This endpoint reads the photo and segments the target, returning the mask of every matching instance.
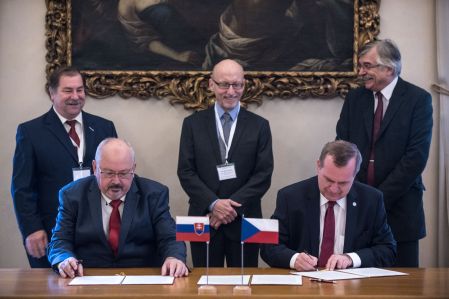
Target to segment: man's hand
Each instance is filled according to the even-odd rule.
[[[48,238],[46,232],[43,230],[39,230],[32,233],[26,237],[25,242],[26,249],[29,255],[30,255],[35,258],[40,258],[46,255],[46,251],[48,243]]]
[[[212,214],[208,214],[210,223],[210,226],[217,230],[218,230],[218,229],[222,223],[217,217]]]
[[[343,254],[337,254],[339,255],[333,254],[329,259],[326,264],[326,269],[331,271],[335,269],[345,269],[352,266],[353,262],[349,255]]]
[[[218,221],[225,224],[231,223],[237,216],[237,211],[236,213],[235,207],[241,207],[241,204],[230,199],[219,199],[215,204],[212,211],[212,217],[213,217],[217,218],[217,222]]]
[[[166,257],[165,261],[163,265],[162,264],[161,275],[167,276],[165,275],[176,277],[188,276],[188,271],[189,273],[187,266],[181,261],[173,257]]]
[[[75,258],[74,257],[70,257],[58,264],[58,268],[60,276],[64,278],[73,278],[76,276],[83,276],[83,267],[81,263]]]
[[[295,261],[294,268],[298,271],[309,271],[316,270],[317,263],[319,259],[315,257],[303,252],[300,252]]]

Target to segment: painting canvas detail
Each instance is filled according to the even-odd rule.
[[[336,0],[330,1],[312,0],[108,0],[46,0],[47,8],[46,24],[47,74],[61,65],[73,65],[81,69],[86,78],[87,93],[94,97],[103,98],[119,94],[122,98],[136,97],[144,99],[151,97],[167,98],[173,103],[183,104],[187,109],[203,109],[213,102],[213,96],[207,89],[209,72],[214,64],[225,58],[231,58],[240,62],[247,72],[247,87],[242,100],[243,104],[256,103],[261,105],[263,96],[287,98],[295,96],[303,98],[310,97],[328,98],[345,95],[348,90],[358,85],[356,76],[358,47],[376,38],[379,31],[379,0]]]

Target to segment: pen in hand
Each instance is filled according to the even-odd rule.
[[[304,253],[310,258],[314,258],[305,250],[302,252]],[[314,266],[314,270],[317,271],[319,271],[317,267],[318,266]]]
[[[75,275],[78,276],[82,276],[82,272],[79,271],[80,267],[80,264],[82,268],[83,261],[84,260],[80,259],[78,261],[77,259],[76,265],[77,263],[77,268],[75,272]]]

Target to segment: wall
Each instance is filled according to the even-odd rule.
[[[12,169],[12,160],[15,144],[15,131],[18,124],[42,114],[50,108],[50,102],[44,90],[45,78],[45,2],[32,0],[0,0],[0,118],[2,122],[0,129],[0,267],[28,267],[16,221],[9,189]],[[185,215],[187,210],[187,199],[179,184],[176,172],[180,130],[183,118],[191,113],[180,106],[172,106],[165,100],[151,99],[147,101],[114,97],[105,100],[88,99],[85,107],[86,111],[114,120],[120,136],[127,139],[134,145],[137,155],[137,170],[140,175],[158,180],[169,186],[172,215]],[[323,144],[335,137],[335,125],[344,100],[339,98],[330,100],[310,99],[304,100],[296,99],[284,100],[267,98],[262,106],[249,108],[270,121],[273,137],[275,167],[272,184],[263,201],[264,216],[269,217],[273,212],[277,190],[286,185],[315,174],[315,161]],[[435,77],[434,1],[406,0],[383,0],[381,6],[381,38],[392,38],[398,43],[403,55],[403,77],[428,90]],[[425,195],[425,208],[429,234],[421,243],[421,266],[434,266],[435,238],[434,230],[435,224],[437,187],[437,143],[433,140],[430,159],[424,174],[427,191]],[[438,108],[434,102],[434,121],[438,124]]]

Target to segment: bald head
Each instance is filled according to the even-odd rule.
[[[209,87],[215,94],[216,103],[225,111],[229,111],[237,106],[243,94],[245,84],[243,67],[240,64],[233,60],[225,59],[214,66],[209,83]]]

